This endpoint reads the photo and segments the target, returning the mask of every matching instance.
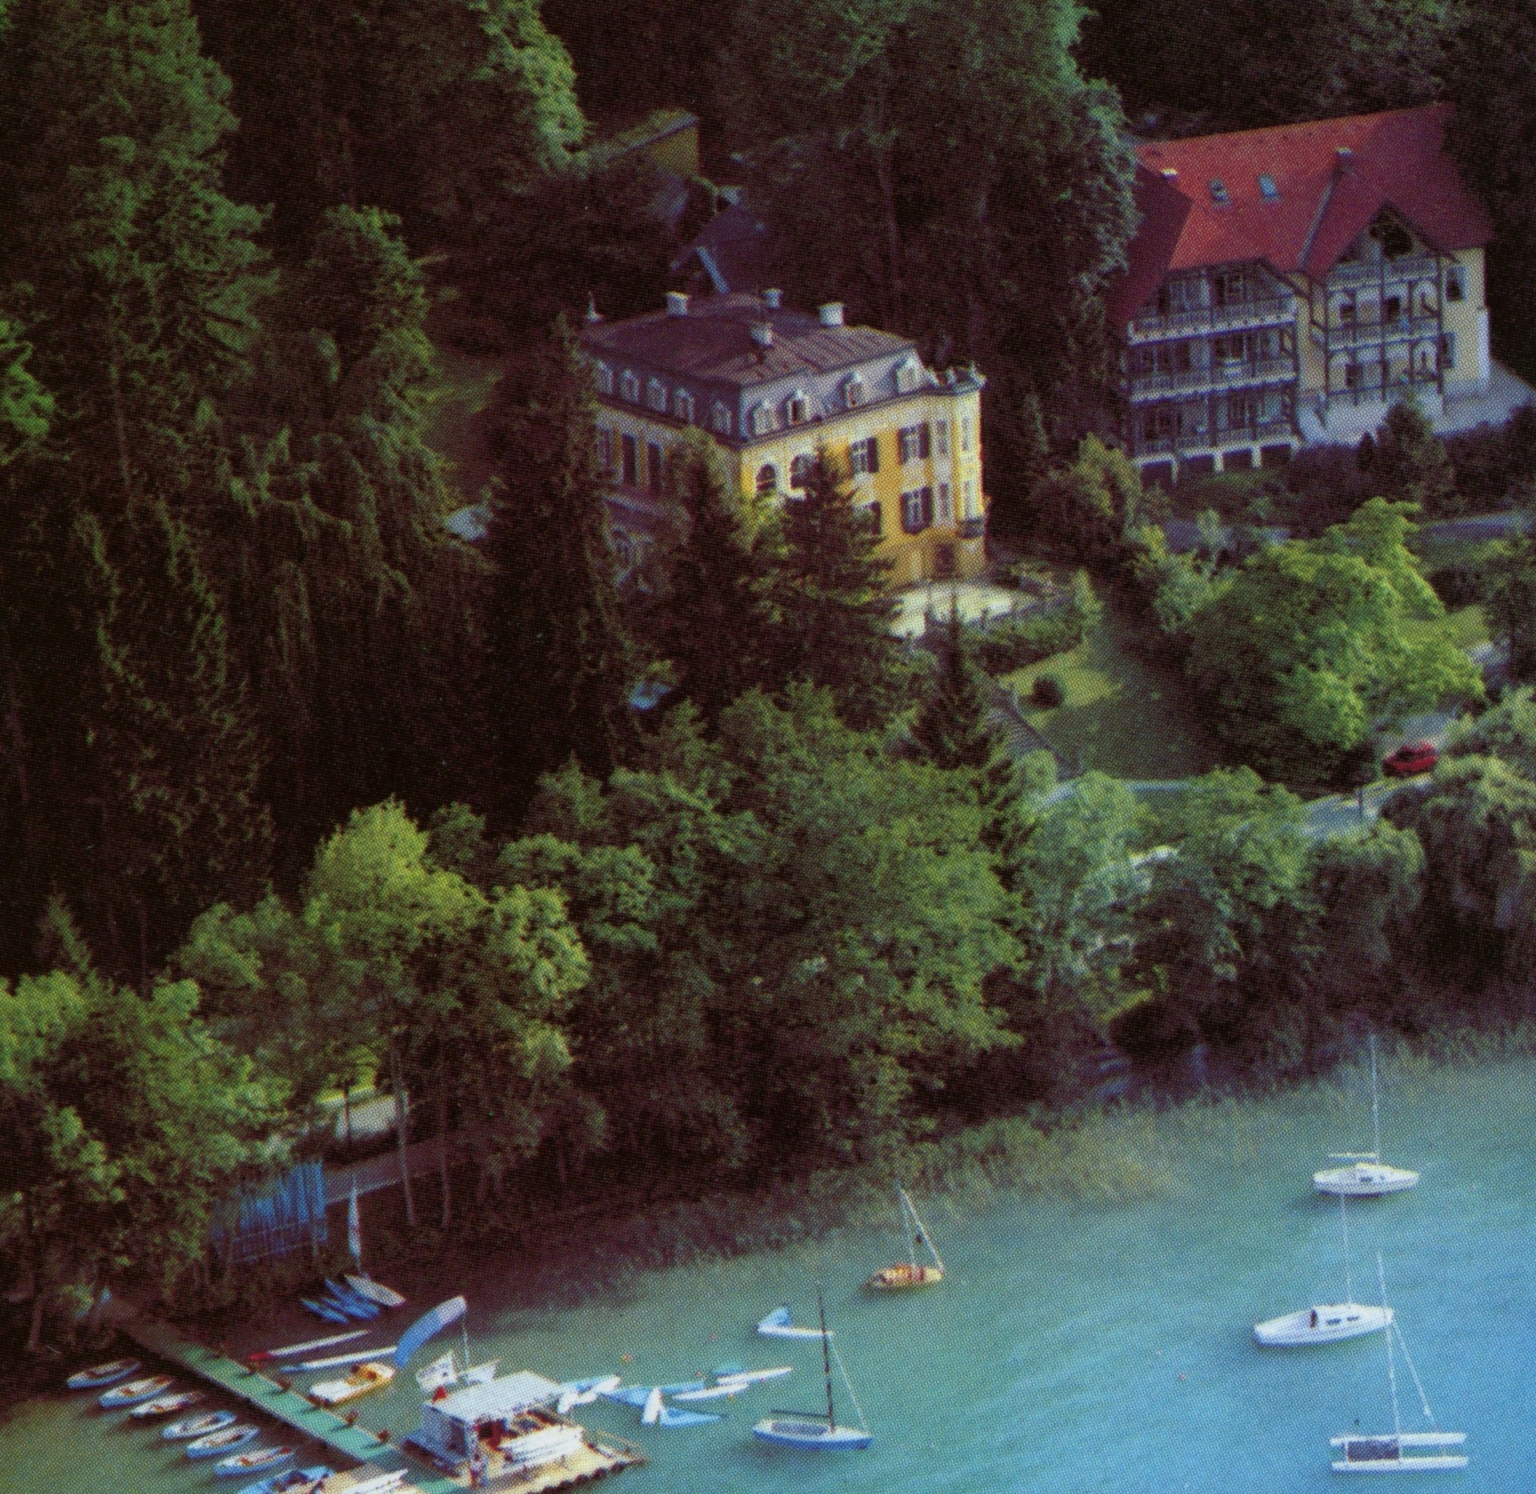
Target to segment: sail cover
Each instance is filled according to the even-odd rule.
[[[404,1368],[418,1348],[438,1332],[462,1318],[467,1310],[467,1302],[463,1296],[458,1296],[441,1303],[412,1324],[399,1341],[394,1357],[396,1368]]]

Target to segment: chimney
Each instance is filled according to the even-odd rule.
[[[682,318],[688,315],[689,296],[685,293],[674,291],[667,291],[667,317],[672,318]]]
[[[825,327],[840,327],[844,325],[844,305],[840,302],[828,302],[819,306],[818,311],[820,324]]]
[[[776,288],[770,288],[763,291],[762,298],[764,305],[768,310],[775,310],[780,309],[782,292]]]
[[[1352,148],[1345,146],[1338,146],[1336,150],[1336,174],[1341,176],[1351,168],[1354,154]]]
[[[589,300],[585,315],[585,321],[589,324],[600,322],[602,317],[596,306],[594,294],[589,293]]]
[[[766,322],[753,323],[750,329],[751,339],[760,351],[760,358],[766,351],[772,347],[774,338],[772,326]]]

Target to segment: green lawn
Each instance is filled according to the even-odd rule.
[[[1151,666],[1130,652],[1125,644],[1135,624],[1107,607],[1103,619],[1078,648],[1018,671],[1004,679],[1016,689],[1028,719],[1067,761],[1125,778],[1154,780],[1182,778],[1206,772],[1218,762],[1217,744],[1189,707],[1187,686],[1178,673]],[[1055,674],[1065,689],[1065,703],[1054,709],[1038,709],[1028,698],[1034,678],[1041,673]]]

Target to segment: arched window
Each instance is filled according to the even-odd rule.
[[[753,434],[761,436],[770,433],[774,428],[774,416],[772,407],[764,401],[754,408],[752,415],[752,422]]]
[[[639,403],[640,399],[640,382],[637,376],[630,370],[625,370],[621,377],[620,385],[622,398],[628,402]]]
[[[791,396],[786,404],[787,423],[792,426],[806,423],[810,417],[809,398],[803,390],[797,390]]]
[[[795,456],[791,463],[789,481],[791,490],[802,490],[807,487],[815,465],[815,458],[813,454],[806,453]]]
[[[756,492],[761,497],[770,496],[776,492],[778,479],[776,469],[772,464],[764,464],[758,471],[756,479]]]
[[[668,407],[668,395],[666,385],[660,380],[654,377],[649,380],[647,391],[647,401],[651,409],[664,414]]]
[[[732,415],[730,410],[723,402],[716,402],[712,408],[710,421],[712,430],[719,435],[730,436],[732,429]]]
[[[674,414],[676,418],[688,424],[692,424],[694,420],[694,401],[692,396],[688,391],[680,389],[675,392],[674,399]]]
[[[614,388],[613,372],[610,366],[602,362],[598,362],[596,366],[596,382],[599,393],[612,396]]]

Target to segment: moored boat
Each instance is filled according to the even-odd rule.
[[[898,1185],[898,1203],[908,1250],[908,1259],[877,1270],[865,1283],[868,1288],[879,1291],[907,1290],[937,1284],[943,1280],[944,1266],[910,1197],[904,1188]],[[919,1243],[932,1256],[932,1263],[918,1263],[917,1252]]]
[[[169,1390],[174,1382],[170,1375],[160,1375],[128,1381],[104,1392],[98,1403],[105,1409],[115,1409],[134,1405],[151,1400]]]
[[[1345,1299],[1342,1303],[1315,1305],[1257,1323],[1253,1330],[1256,1341],[1264,1346],[1293,1347],[1335,1342],[1383,1330],[1392,1320],[1392,1311],[1384,1303],[1378,1306],[1357,1303],[1353,1300],[1345,1196],[1339,1195],[1346,1283]]]
[[[162,1438],[166,1440],[182,1440],[201,1437],[232,1425],[237,1419],[237,1414],[229,1409],[199,1413],[169,1425],[162,1430]]]
[[[245,1487],[238,1494],[314,1494],[320,1484],[331,1476],[332,1470],[322,1465],[303,1469],[293,1469]]]
[[[294,1457],[298,1449],[288,1446],[256,1449],[228,1457],[216,1464],[213,1471],[216,1477],[230,1477],[265,1471],[278,1466]]]
[[[819,1413],[776,1410],[755,1424],[752,1431],[759,1439],[773,1444],[811,1450],[857,1450],[869,1447],[873,1439],[859,1406],[840,1356],[831,1343],[821,1291],[818,1286],[818,1304],[823,1352],[827,1407],[824,1421]],[[851,1400],[859,1417],[859,1428],[840,1426],[836,1420],[831,1365],[834,1355]]]
[[[796,1326],[791,1323],[791,1309],[786,1303],[775,1309],[760,1320],[756,1326],[756,1332],[761,1336],[789,1339],[821,1339],[823,1335],[820,1329]]]
[[[361,1274],[347,1274],[342,1278],[353,1291],[387,1309],[393,1309],[405,1305],[407,1298],[398,1292]]]
[[[1373,1150],[1368,1153],[1333,1153],[1331,1159],[1348,1165],[1318,1171],[1313,1175],[1314,1189],[1319,1192],[1354,1197],[1382,1196],[1411,1189],[1421,1180],[1418,1172],[1386,1164],[1381,1161],[1381,1147],[1375,1036],[1369,1038]]]
[[[141,1360],[129,1358],[123,1358],[94,1366],[74,1373],[66,1381],[67,1388],[75,1390],[100,1388],[110,1385],[135,1373],[141,1366]]]
[[[195,1460],[216,1457],[242,1447],[260,1435],[259,1428],[248,1423],[228,1426],[188,1443],[186,1451],[188,1457]]]
[[[132,1409],[129,1414],[134,1419],[147,1420],[174,1413],[202,1403],[205,1398],[204,1392],[196,1390],[187,1390],[157,1397]]]
[[[344,1379],[318,1383],[309,1390],[309,1398],[318,1405],[333,1406],[351,1401],[390,1384],[397,1373],[392,1365],[379,1361],[370,1361],[361,1365]]]

